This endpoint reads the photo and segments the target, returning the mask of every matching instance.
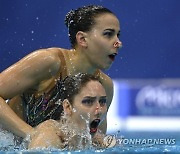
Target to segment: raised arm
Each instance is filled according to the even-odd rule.
[[[13,98],[14,96],[19,95],[26,91],[31,90],[38,87],[41,82],[42,81],[46,80],[56,75],[57,71],[58,71],[60,66],[60,62],[56,53],[57,52],[46,50],[41,50],[34,52],[25,57],[18,62],[7,69],[0,74],[0,122],[5,128],[9,130],[13,133],[19,136],[24,138],[26,135],[32,131],[32,127],[27,124],[16,115],[13,111],[7,104],[5,101],[7,99]]]

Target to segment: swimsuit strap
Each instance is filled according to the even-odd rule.
[[[60,74],[59,78],[60,80],[64,79],[67,75],[67,66],[65,60],[64,54],[62,50],[60,50],[59,55],[61,61]]]

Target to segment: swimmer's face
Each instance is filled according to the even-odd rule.
[[[87,129],[87,127],[90,128],[90,124],[95,120],[99,121],[98,122],[95,129],[98,127],[99,123],[99,122],[103,120],[105,116],[107,111],[106,98],[106,93],[102,85],[97,81],[89,81],[81,90],[74,98],[71,112],[70,113],[71,118],[73,122],[77,124],[80,129]]]
[[[118,20],[113,14],[109,14],[107,13],[96,17],[95,20],[96,23],[95,24],[89,32],[87,32],[87,49],[88,49],[86,53],[89,58],[87,58],[91,61],[89,62],[95,65],[95,67],[96,67],[100,69],[108,69],[111,65],[114,60],[115,60],[115,56],[118,52],[118,50],[122,45],[121,41],[119,40],[120,30],[120,25]],[[116,43],[118,43],[117,47],[113,45]]]

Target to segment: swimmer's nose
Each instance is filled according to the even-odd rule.
[[[112,45],[116,48],[118,48],[118,49],[122,47],[122,43],[119,39]]]
[[[101,107],[99,102],[97,102],[95,109],[95,115],[101,116],[102,112],[102,107]]]

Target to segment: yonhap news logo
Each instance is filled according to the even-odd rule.
[[[174,145],[176,144],[176,140],[174,139],[165,138],[157,139],[152,139],[148,138],[150,139],[122,139],[118,140],[119,145],[120,144],[127,145],[125,144],[134,145]]]
[[[107,135],[104,139],[104,145],[106,148],[110,148],[115,146],[116,145],[123,145],[121,146],[126,145],[174,145],[176,144],[176,140],[173,138],[149,138],[145,139],[141,138],[140,139],[136,138],[123,138],[115,139],[117,138],[113,135]]]

